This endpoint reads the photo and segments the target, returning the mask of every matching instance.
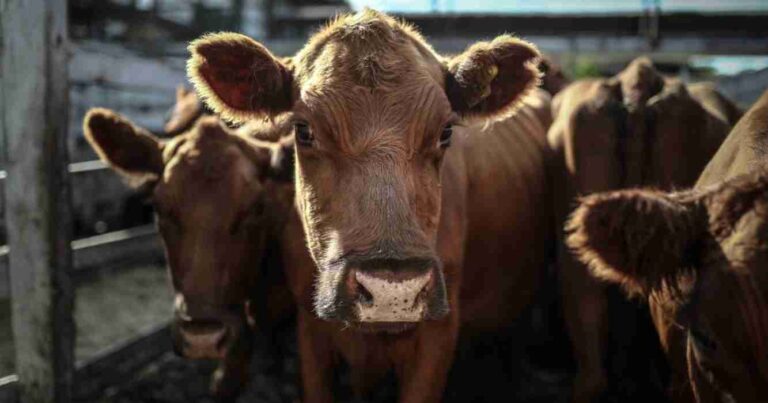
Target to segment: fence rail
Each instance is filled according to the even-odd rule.
[[[162,251],[154,224],[142,226],[116,231],[72,241],[73,257],[73,278],[77,281],[82,281],[93,275],[99,267],[112,266],[123,263],[132,263],[154,259],[161,259]],[[8,245],[0,245],[0,298],[9,298],[8,256],[9,250]],[[100,159],[70,164],[68,168],[70,174],[77,175],[107,170],[107,167]],[[7,176],[6,171],[0,169],[0,183],[5,180]]]
[[[18,379],[17,375],[9,375],[4,377],[0,378],[0,403],[15,403],[18,401],[17,388],[16,390]]]
[[[76,363],[74,390],[74,398],[78,401],[94,401],[105,388],[119,384],[132,374],[165,353],[171,351],[170,328],[167,323],[152,327],[136,336],[105,349],[89,359]],[[0,403],[18,403],[17,389],[18,377],[14,374],[0,378]]]
[[[88,401],[96,397],[101,390],[108,386],[117,384],[127,376],[171,349],[169,324],[163,324],[152,328],[128,340],[105,349],[92,358],[77,363],[75,375],[74,394],[76,399]],[[151,224],[73,241],[73,279],[76,283],[84,281],[96,274],[101,267],[126,267],[133,263],[162,260],[163,253],[155,226]],[[0,378],[0,403],[16,403],[18,399],[16,387],[18,380],[16,374]],[[8,298],[8,286],[4,279],[8,279],[8,246],[0,246],[0,298]]]
[[[171,349],[168,324],[163,324],[152,328],[128,340],[108,348],[89,359],[76,364],[74,392],[75,398],[88,400],[104,388],[117,383],[126,376]],[[128,267],[132,264],[148,262],[161,262],[163,258],[163,251],[154,223],[75,240],[71,244],[73,255],[72,280],[77,284],[88,280],[98,273],[100,269],[108,267]],[[0,298],[10,298],[9,275],[9,246],[0,244]],[[14,375],[0,377],[0,403],[16,403],[18,399],[18,377]],[[109,169],[104,163],[96,160],[69,164],[68,172],[75,175],[92,173]],[[0,169],[0,184],[8,178],[6,171]]]

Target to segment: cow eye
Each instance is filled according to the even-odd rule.
[[[314,140],[314,136],[312,134],[309,126],[305,123],[297,123],[294,125],[295,139],[298,145],[308,147],[306,146],[311,146]]]
[[[447,148],[451,143],[451,139],[453,134],[453,130],[452,125],[449,124],[444,127],[439,140],[439,144],[441,148]]]

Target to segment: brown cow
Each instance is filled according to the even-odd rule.
[[[188,131],[164,142],[122,117],[107,109],[92,109],[84,119],[84,135],[102,159],[113,169],[151,192],[175,293],[173,339],[175,350],[188,358],[214,358],[222,361],[212,380],[212,392],[222,398],[233,398],[246,379],[251,340],[247,320],[259,331],[266,331],[292,312],[292,299],[283,279],[279,257],[269,253],[270,246],[279,241],[270,235],[292,204],[290,181],[286,181],[284,153],[290,149],[279,143],[266,143],[232,132],[222,125],[217,117],[203,117]]]
[[[547,204],[545,127],[521,99],[537,85],[537,50],[531,45],[506,35],[474,46],[447,62],[437,55],[412,28],[385,15],[369,10],[339,18],[313,37],[289,66],[272,56],[264,46],[240,34],[217,34],[204,37],[190,44],[189,76],[207,103],[226,118],[238,120],[286,114],[295,122],[296,154],[296,195],[298,211],[312,259],[299,269],[289,269],[289,280],[299,304],[299,338],[305,401],[332,401],[331,376],[336,356],[350,365],[358,391],[391,369],[399,380],[401,402],[440,401],[461,323],[462,329],[496,330],[515,319],[536,291],[552,236],[550,215],[541,207]]]
[[[768,157],[768,93],[767,91],[755,105],[734,128],[703,172],[696,185],[697,188],[702,188],[754,171],[766,169]],[[688,365],[686,361],[686,334],[680,331],[678,324],[678,304],[666,302],[657,298],[650,301],[656,327],[663,344],[669,353],[673,371],[673,378],[679,381],[681,394],[688,401],[693,400],[692,391],[688,385]]]
[[[763,94],[738,123],[703,172],[696,185],[698,187],[707,186],[758,169],[764,168],[768,163],[768,90]]]
[[[673,324],[672,339],[667,340],[680,361],[687,359],[687,371],[696,399],[700,402],[768,402],[768,257],[768,171],[759,172],[738,176],[713,187],[681,193],[635,190],[595,195],[585,198],[571,220],[569,243],[596,276],[622,285],[631,293],[642,295],[663,314],[667,324]]]
[[[167,121],[164,126],[164,131],[166,136],[174,136],[186,132],[203,116],[212,115],[212,111],[205,106],[200,100],[195,92],[187,89],[184,85],[178,85],[176,92],[176,101],[169,114]]]
[[[689,92],[686,86],[674,79],[662,77],[647,58],[639,58],[630,63],[624,70],[612,78],[583,80],[573,83],[556,96],[552,103],[555,120],[548,133],[549,141],[562,165],[554,175],[559,178],[559,223],[563,223],[570,210],[569,204],[579,195],[638,186],[657,186],[664,188],[691,186],[724,139],[733,123],[731,113],[720,109],[727,101],[710,87],[700,86]],[[579,369],[574,386],[575,401],[591,401],[608,386],[604,365],[609,334],[613,336],[610,342],[626,344],[628,338],[640,338],[633,342],[634,348],[616,347],[620,354],[639,352],[639,359],[623,359],[629,361],[636,377],[646,375],[659,348],[647,311],[627,302],[594,279],[583,266],[575,261],[562,243],[560,250],[560,279],[564,313]],[[621,337],[615,335],[627,328],[634,329]],[[613,355],[610,363],[621,362]],[[626,373],[628,368],[615,371]]]

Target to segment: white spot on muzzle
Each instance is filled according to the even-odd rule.
[[[433,276],[431,271],[421,276],[401,281],[393,281],[374,276],[361,271],[355,271],[356,281],[369,292],[373,298],[371,302],[357,301],[359,321],[364,322],[416,322],[422,319],[427,303],[419,296]]]

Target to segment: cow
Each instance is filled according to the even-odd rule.
[[[199,99],[194,91],[186,88],[184,85],[178,85],[176,91],[176,101],[169,113],[163,128],[166,137],[171,137],[188,131],[197,121],[200,117],[213,115],[212,111],[205,106]]]
[[[172,332],[174,349],[182,356],[195,359],[220,359],[220,365],[212,377],[211,392],[223,400],[234,398],[246,380],[253,334],[265,335],[293,313],[293,300],[284,280],[279,255],[270,252],[273,244],[280,242],[272,234],[292,202],[290,147],[283,142],[265,142],[231,131],[215,116],[200,117],[191,129],[166,141],[158,139],[149,132],[110,110],[98,108],[89,111],[83,120],[85,137],[103,161],[132,184],[151,194],[174,292]]]
[[[687,361],[687,373],[697,402],[768,402],[768,280],[766,271],[768,259],[768,174],[764,171],[737,176],[712,187],[677,193],[643,190],[633,190],[589,196],[576,211],[570,224],[572,231],[569,243],[598,277],[622,285],[631,293],[641,295],[665,312],[675,314],[665,319],[679,328],[674,330],[680,337],[669,341],[675,343],[677,358]]]
[[[693,398],[693,393],[700,402],[723,401],[747,402],[768,400],[768,365],[764,342],[768,336],[768,308],[765,304],[766,282],[759,270],[766,267],[766,173],[768,161],[768,90],[737,124],[702,173],[693,191],[671,194],[646,191],[634,191],[585,199],[571,221],[570,245],[597,276],[623,285],[632,292],[648,298],[662,343],[669,352],[675,378],[688,380],[693,387],[682,388]],[[676,259],[661,254],[661,244],[670,245],[670,249],[686,247],[686,255]],[[679,217],[689,219],[694,233],[678,232]],[[615,235],[617,240],[627,240],[624,247],[612,242],[597,246],[598,239]],[[618,214],[626,214],[627,229],[623,231],[612,225],[619,225]],[[665,230],[652,224],[661,225],[658,214],[668,214],[669,223]],[[730,322],[708,322],[726,314]],[[641,236],[643,241],[636,244],[629,240]],[[735,356],[736,348],[748,355]],[[601,217],[606,220],[596,225],[595,220]],[[643,213],[637,208],[648,208]]]
[[[564,73],[561,66],[552,60],[552,58],[546,56],[541,58],[538,67],[542,74],[540,87],[548,93],[553,96],[560,92],[564,88],[572,81]]]
[[[696,183],[696,187],[702,187],[715,184],[721,181],[759,169],[768,165],[768,91],[766,90],[734,128],[710,162],[709,162]]]
[[[711,86],[699,85],[690,87],[675,79],[661,76],[648,58],[642,57],[632,61],[624,70],[611,78],[579,80],[568,86],[554,98],[552,105],[553,123],[548,133],[548,140],[556,156],[555,178],[557,221],[560,232],[577,196],[637,186],[655,186],[665,189],[692,186],[706,164],[719,147],[738,117],[737,109]],[[578,368],[574,389],[575,401],[591,401],[602,393],[629,393],[641,400],[650,400],[661,394],[677,395],[678,386],[674,379],[669,392],[656,391],[663,388],[665,368],[655,366],[656,357],[663,357],[647,308],[626,300],[621,293],[593,278],[585,267],[575,260],[562,241],[559,250],[559,274],[564,314]],[[626,381],[650,384],[637,391],[613,383]],[[620,378],[609,382],[609,373],[621,373]],[[609,347],[618,350],[607,360]],[[687,390],[683,379],[682,394]],[[625,358],[630,353],[638,357]]]
[[[306,260],[303,268],[287,263],[284,268],[298,305],[298,335],[305,402],[333,402],[332,377],[338,357],[352,370],[353,387],[359,395],[390,369],[397,375],[401,402],[435,402],[441,399],[460,329],[462,333],[496,331],[511,323],[536,293],[554,238],[546,171],[549,156],[544,138],[546,127],[527,105],[538,82],[538,52],[533,45],[507,35],[476,44],[450,60],[440,57],[411,26],[381,13],[369,10],[339,17],[313,36],[288,65],[271,54],[265,46],[243,35],[229,33],[209,34],[191,43],[187,74],[205,103],[227,120],[242,121],[256,118],[289,119],[294,123],[296,223],[304,233],[309,254],[302,259],[297,245],[297,261]]]

